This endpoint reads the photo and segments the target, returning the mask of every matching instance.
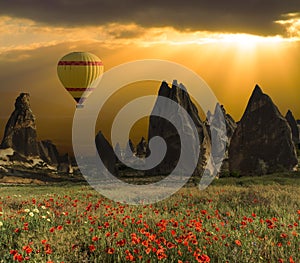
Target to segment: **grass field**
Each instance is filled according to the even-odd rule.
[[[260,177],[226,178],[217,180],[205,190],[200,192],[197,187],[186,187],[166,200],[152,205],[136,206],[119,204],[104,198],[87,185],[64,183],[41,186],[28,185],[20,186],[0,186],[0,262],[124,262],[128,261],[145,262],[294,262],[300,262],[300,174],[279,174]]]

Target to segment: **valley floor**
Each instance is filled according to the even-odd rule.
[[[259,177],[225,178],[214,181],[212,185],[202,191],[194,186],[184,188],[166,200],[150,205],[135,206],[117,203],[106,199],[85,183],[60,182],[49,185],[0,185],[0,262],[74,262],[195,262],[300,262],[300,245],[299,241],[300,227],[300,173],[270,175]]]

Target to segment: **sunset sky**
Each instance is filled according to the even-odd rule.
[[[200,0],[188,1],[109,1],[95,0],[81,1],[77,0],[27,1],[3,1],[0,5],[0,130],[2,137],[5,124],[14,107],[14,100],[20,92],[30,92],[32,109],[37,119],[37,128],[40,139],[50,139],[59,146],[60,151],[71,151],[72,120],[75,109],[75,103],[59,82],[56,72],[57,63],[62,56],[73,51],[87,51],[95,54],[103,60],[105,71],[122,63],[140,59],[161,59],[173,61],[193,70],[207,82],[220,102],[236,120],[240,119],[253,89],[256,83],[260,85],[264,92],[271,96],[283,115],[291,108],[296,118],[300,119],[300,0],[252,0],[246,1],[230,0],[204,1]],[[140,94],[139,86],[129,89],[130,93]],[[159,85],[153,85],[152,93],[156,93]]]

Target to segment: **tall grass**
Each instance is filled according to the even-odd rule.
[[[103,197],[88,186],[20,186],[0,187],[0,262],[124,262],[128,261],[145,262],[282,262],[300,262],[299,228],[300,212],[300,195],[299,186],[290,184],[284,185],[275,184],[269,185],[247,183],[247,187],[235,185],[234,181],[228,184],[220,181],[200,192],[196,187],[184,188],[166,200],[152,205],[131,206],[113,202]]]

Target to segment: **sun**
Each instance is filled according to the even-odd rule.
[[[272,36],[268,37],[248,34],[219,34],[219,42],[224,44],[235,45],[237,48],[247,50],[252,50],[256,48],[257,46],[268,45],[272,44],[272,45],[281,43],[281,42],[285,40],[280,36]]]

